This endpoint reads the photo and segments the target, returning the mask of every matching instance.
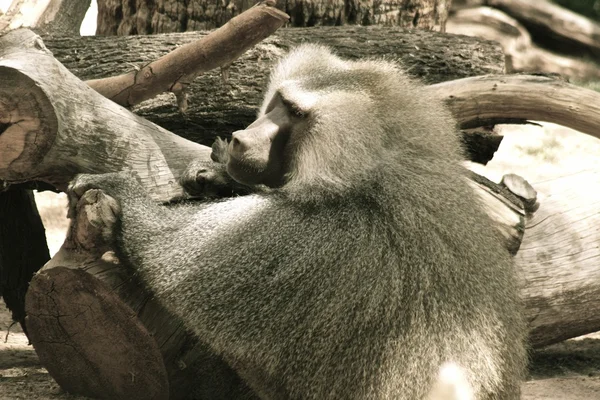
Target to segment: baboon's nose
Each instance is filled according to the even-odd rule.
[[[250,146],[248,142],[249,138],[243,135],[244,131],[240,131],[232,133],[232,139],[230,145],[230,154],[234,156],[240,156],[247,152]]]

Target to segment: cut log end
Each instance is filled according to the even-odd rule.
[[[53,109],[47,97],[31,78],[15,69],[0,66],[0,172],[5,180],[12,180],[16,181],[30,177],[32,173],[51,147],[54,142],[58,129],[57,119]]]
[[[82,271],[58,267],[41,272],[32,279],[26,299],[27,325],[32,343],[42,363],[63,389],[71,393],[106,399],[150,400],[169,399],[169,387],[166,370],[157,345],[146,329],[139,321],[132,310],[126,305],[103,282]]]

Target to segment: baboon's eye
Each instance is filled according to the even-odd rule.
[[[289,100],[282,97],[281,98],[282,102],[286,108],[290,113],[292,115],[297,118],[304,118],[307,116],[307,112],[299,107],[295,102]]]

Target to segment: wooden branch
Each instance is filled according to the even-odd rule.
[[[51,0],[47,1],[35,0],[13,0],[5,15],[0,15],[0,32],[25,27],[49,34],[73,35],[78,36],[81,25],[86,13],[90,6],[92,0]],[[23,12],[27,9],[27,13]]]
[[[552,73],[560,74],[579,79],[600,79],[600,67],[588,60],[575,57],[566,57],[541,48],[533,43],[529,32],[518,21],[499,10],[488,7],[479,7],[456,11],[449,19],[446,26],[447,32],[479,37],[496,41],[501,44],[506,56],[507,72]]]
[[[522,75],[514,75],[496,76],[485,76],[468,78],[432,85],[427,88],[440,98],[444,99],[463,128],[488,125],[511,119],[536,120],[556,123],[600,138],[600,93],[572,85],[561,80],[542,76]]]
[[[113,290],[91,275],[81,270],[62,268],[55,268],[35,277],[27,294],[27,325],[30,329],[30,338],[42,363],[57,382],[64,390],[96,398],[131,400],[169,400],[169,383],[162,357],[155,340],[137,318],[133,310],[120,300]]]
[[[274,3],[269,0],[253,7],[228,22],[222,27],[200,39],[177,48],[163,57],[144,66],[140,69],[118,76],[87,81],[88,85],[104,96],[123,106],[132,106],[166,91],[173,91],[180,100],[180,110],[185,111],[188,102],[184,99],[186,88],[197,75],[218,67],[227,67],[242,54],[277,30],[288,20],[289,16],[273,7]]]
[[[485,4],[503,11],[523,24],[537,40],[543,41],[545,36],[551,42],[559,41],[563,43],[562,50],[568,53],[579,53],[583,47],[598,58],[600,54],[600,24],[579,14],[545,0],[528,1],[524,0],[486,0]],[[557,48],[556,42],[551,48]]]

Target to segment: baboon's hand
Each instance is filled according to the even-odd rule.
[[[212,197],[227,196],[227,191],[232,191],[233,180],[227,174],[225,165],[216,162],[203,160],[194,160],[188,166],[180,178],[180,183],[187,193],[193,197]]]
[[[72,196],[69,205],[69,212],[72,216],[74,222],[71,224],[69,238],[73,240],[83,248],[92,249],[102,254],[109,249],[102,246],[111,244],[115,237],[115,227],[121,214],[121,208],[116,200],[99,189],[91,189],[84,192],[77,201]]]
[[[92,189],[98,189],[114,199],[119,203],[125,198],[139,195],[145,193],[145,191],[129,171],[122,171],[124,172],[100,174],[81,174],[76,176],[70,184],[67,192],[69,200],[69,210],[68,215],[71,219],[75,214],[75,209],[81,197],[88,191]]]
[[[227,150],[228,146],[228,141],[225,139],[217,138],[212,146],[211,159],[216,162],[222,164],[227,164],[229,157]]]
[[[229,156],[227,152],[228,141],[217,138],[212,147],[211,159],[214,161],[200,160],[192,161],[182,175],[179,182],[189,195],[202,198],[213,197],[227,197],[235,195],[249,194],[252,190],[249,186],[242,185],[234,181],[227,172],[226,165]]]

